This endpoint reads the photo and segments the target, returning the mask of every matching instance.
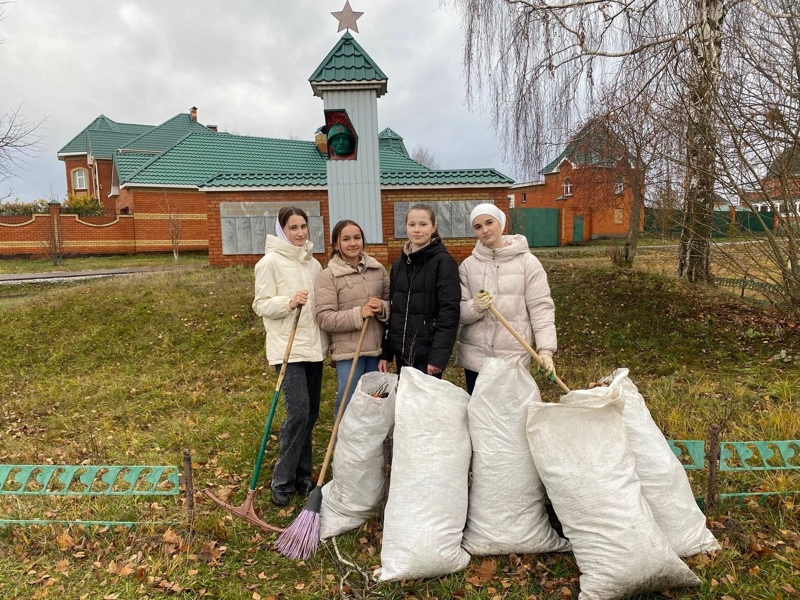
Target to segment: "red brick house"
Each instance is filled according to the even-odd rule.
[[[625,237],[628,232],[633,196],[628,179],[630,166],[625,157],[625,148],[601,122],[592,121],[577,133],[558,156],[541,170],[542,179],[536,182],[514,184],[508,192],[515,208],[523,212],[520,222],[536,220],[532,213],[525,219],[524,210],[550,209],[550,220],[553,230],[547,238],[556,241],[552,245],[579,243],[593,239]]]

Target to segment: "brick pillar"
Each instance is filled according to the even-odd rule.
[[[48,204],[53,240],[55,247],[59,246],[61,234],[60,229],[60,218],[62,206],[60,202],[52,201],[47,203]]]

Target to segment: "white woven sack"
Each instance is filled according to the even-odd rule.
[[[383,443],[393,427],[397,376],[389,373],[370,372],[361,377],[340,423],[332,465],[333,477],[322,489],[323,497],[320,514],[320,538],[326,539],[357,528],[373,516],[377,515],[385,498],[386,482],[383,469],[384,459]],[[374,398],[372,394],[384,387],[390,392],[388,398]]]
[[[648,503],[659,526],[668,539],[673,550],[681,557],[719,549],[719,545],[713,535],[706,527],[706,519],[696,502],[683,466],[672,451],[662,433],[653,420],[642,396],[628,376],[629,370],[618,369],[602,382],[609,384],[607,388],[600,387],[589,390],[579,390],[565,397],[561,402],[585,405],[594,405],[598,398],[620,398],[624,403],[622,417],[626,427],[628,440],[636,462],[636,472],[641,482],[642,494]]]
[[[401,371],[396,401],[393,457],[389,495],[384,514],[383,544],[381,554],[381,567],[377,574],[382,581],[436,577],[463,570],[468,564],[471,557],[461,546],[468,505],[468,476],[471,451],[467,419],[468,393],[446,381],[441,381],[412,368],[404,367]]]
[[[484,363],[468,406],[469,429],[472,446],[472,481],[469,492],[469,508],[462,546],[473,555],[515,554],[530,554],[569,550],[569,543],[558,536],[550,524],[545,507],[546,492],[535,467],[527,441],[526,428],[527,404],[541,402],[539,390],[528,370],[519,362],[490,357]]]
[[[700,581],[672,550],[666,537],[659,528],[643,496],[621,414],[621,402],[598,397],[597,407],[577,406],[566,404],[532,404],[529,408],[527,431],[531,450],[537,468],[566,536],[570,540],[581,575],[579,600],[617,600],[639,593],[676,587],[699,585]]]

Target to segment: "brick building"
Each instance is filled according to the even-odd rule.
[[[526,223],[537,223],[537,233],[544,233],[549,245],[580,243],[592,239],[625,237],[628,233],[633,196],[629,180],[630,167],[624,146],[601,122],[591,121],[576,133],[560,154],[540,171],[542,178],[536,182],[518,184],[511,186],[509,193],[517,212],[517,228],[523,228]],[[531,238],[529,226],[528,231],[519,231],[528,235],[531,245],[541,245]],[[546,227],[547,231],[541,232],[540,226]]]
[[[101,114],[59,151],[58,158],[64,161],[69,195],[90,194],[102,201],[110,221],[127,225],[114,231],[129,232],[130,239],[106,240],[108,246],[126,247],[130,252],[169,251],[176,237],[180,250],[208,250],[211,265],[253,265],[263,254],[266,233],[273,233],[278,209],[290,203],[304,207],[310,217],[310,232],[319,256],[330,251],[329,232],[337,219],[352,218],[364,227],[371,253],[386,263],[399,256],[405,236],[404,218],[407,207],[416,202],[430,203],[437,213],[440,234],[457,261],[469,255],[476,240],[466,219],[476,203],[491,202],[507,212],[510,178],[493,169],[433,170],[410,159],[402,137],[389,128],[377,131],[377,99],[387,92],[388,78],[347,31],[309,78],[314,94],[323,99],[325,119],[330,111],[347,114],[357,135],[357,151],[350,160],[332,159],[324,126],[317,131],[312,142],[227,134],[198,122],[196,107],[157,126],[118,123]],[[71,240],[64,239],[69,253]]]

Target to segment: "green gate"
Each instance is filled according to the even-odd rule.
[[[573,230],[572,243],[583,243],[584,239],[584,216],[575,215],[573,218]]]
[[[509,210],[510,216],[509,231],[514,234],[521,234],[527,238],[529,247],[558,246],[558,238],[559,208],[517,208]]]

